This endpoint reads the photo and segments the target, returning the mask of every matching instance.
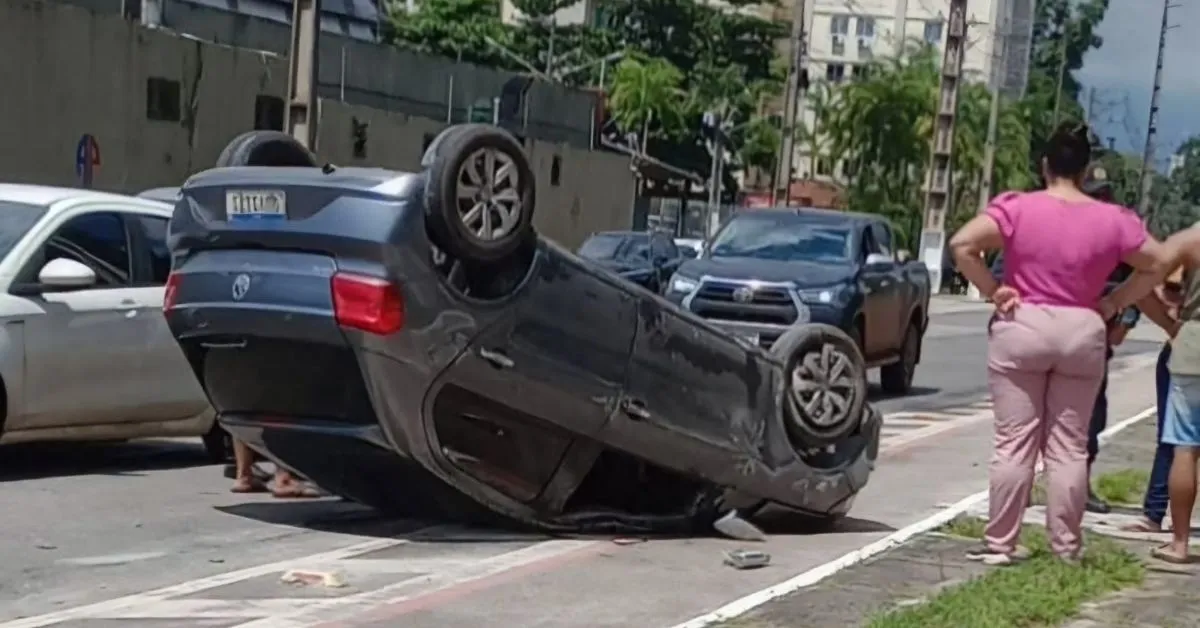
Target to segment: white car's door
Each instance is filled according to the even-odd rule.
[[[208,408],[208,402],[182,350],[173,338],[162,312],[165,284],[171,269],[171,259],[166,240],[168,221],[167,217],[143,213],[128,213],[125,219],[130,228],[134,247],[134,298],[137,302],[144,331],[143,379],[150,387],[144,398],[146,409],[155,415],[155,420],[170,420],[195,416]]]
[[[134,420],[145,386],[137,376],[144,371],[145,326],[131,278],[132,259],[129,233],[120,212],[77,207],[54,217],[40,244],[30,253],[14,280],[13,286],[38,286],[38,274],[49,261],[63,257],[86,265],[97,275],[94,285],[70,290],[20,291],[31,314],[24,317],[26,371],[23,414],[6,427],[14,429],[92,425]]]

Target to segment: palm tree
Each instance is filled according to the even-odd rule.
[[[669,135],[681,129],[683,120],[681,104],[685,97],[682,89],[683,75],[675,66],[662,59],[628,55],[616,68],[612,80],[608,102],[614,120],[621,129],[639,131],[643,150],[653,130],[655,135]]]

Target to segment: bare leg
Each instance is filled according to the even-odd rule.
[[[253,473],[254,453],[245,443],[237,439],[233,439],[235,462],[235,479],[231,491],[239,493],[261,492],[265,491],[265,486],[255,478]]]
[[[1169,504],[1172,520],[1172,541],[1168,546],[1160,549],[1160,553],[1164,552],[1168,555],[1159,557],[1169,560],[1174,559],[1184,561],[1188,560],[1191,528],[1191,516],[1197,494],[1197,458],[1200,454],[1200,447],[1176,446],[1168,483],[1169,497]]]
[[[275,474],[273,493],[276,498],[312,498],[319,497],[320,493],[313,488],[308,486],[286,470],[278,468]]]

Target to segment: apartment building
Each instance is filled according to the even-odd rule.
[[[877,58],[902,56],[915,42],[929,44],[937,49],[939,57],[944,50],[950,0],[797,0],[808,2],[809,78],[812,83],[824,82],[835,86],[859,76]],[[963,73],[967,80],[987,81],[993,90],[999,88],[1008,97],[1021,97],[1027,84],[1034,0],[970,0],[967,9],[968,36],[963,61]],[[796,150],[793,176],[798,179],[838,180],[844,173],[843,164],[834,163],[823,155],[813,155],[811,145],[803,143]],[[806,128],[813,128],[815,120],[809,103],[804,103],[801,113]]]

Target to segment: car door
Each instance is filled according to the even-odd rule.
[[[145,326],[131,281],[132,253],[128,229],[119,211],[85,207],[67,210],[53,220],[42,242],[24,262],[10,289],[19,298],[25,299],[33,312],[21,321],[25,328],[25,413],[7,427],[14,429],[93,425],[135,420],[145,391],[139,376],[142,372]],[[38,287],[38,273],[50,260],[67,258],[89,267],[97,275],[95,284],[75,290],[46,291]]]
[[[869,226],[877,252],[887,258],[888,262],[879,268],[879,272],[885,276],[881,284],[881,289],[884,295],[881,318],[881,341],[883,351],[899,351],[903,334],[906,329],[907,319],[903,308],[906,297],[901,265],[896,260],[896,254],[892,240],[890,228],[885,223],[877,222]]]
[[[887,353],[890,349],[893,322],[888,320],[891,296],[894,291],[892,276],[892,268],[885,264],[868,264],[867,259],[874,254],[882,254],[870,227],[862,228],[859,261],[862,266],[860,277],[860,289],[863,295],[863,309],[865,324],[864,353],[868,359],[877,358]]]
[[[714,331],[698,321],[686,316],[661,298],[645,295],[640,298],[638,327],[622,404],[605,431],[603,440],[631,453],[683,472],[697,472],[713,480],[727,480],[736,467],[731,461],[760,457],[771,401],[772,367],[765,353],[747,349],[731,337]]]
[[[635,301],[622,279],[595,271],[577,259],[552,253],[542,256],[531,280],[517,300],[508,319],[494,325],[480,335],[456,364],[451,377],[469,387],[478,383],[488,389],[476,391],[493,397],[506,406],[585,436],[593,436],[601,430],[616,407],[624,381],[637,321]]]
[[[160,420],[182,419],[202,413],[208,405],[204,392],[182,350],[174,339],[162,313],[165,284],[171,269],[171,256],[166,240],[168,221],[166,216],[134,210],[124,214],[129,227],[134,254],[133,283],[132,293],[137,305],[141,324],[146,334],[143,345],[143,372],[139,374],[146,386],[143,406],[146,417]]]

